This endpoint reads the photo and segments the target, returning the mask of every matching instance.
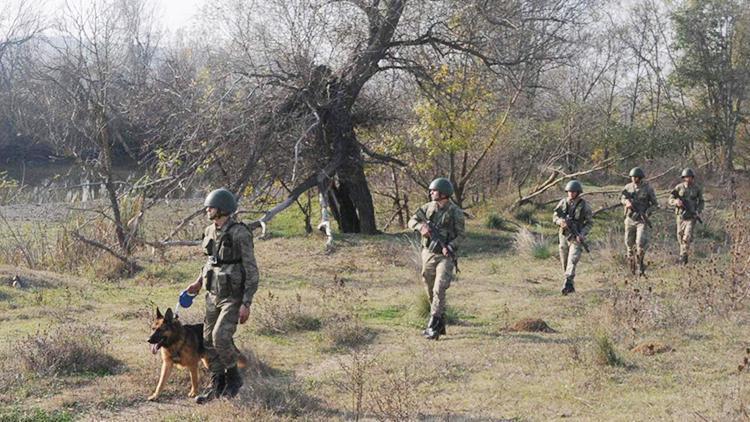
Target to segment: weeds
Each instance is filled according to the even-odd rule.
[[[48,376],[85,374],[106,375],[115,374],[122,365],[119,361],[107,353],[108,343],[104,332],[101,328],[81,325],[63,325],[54,331],[38,333],[25,337],[12,347],[12,351],[15,357],[20,360],[21,367],[25,370],[39,376]]]
[[[415,308],[416,316],[421,319],[428,319],[431,315],[431,303],[427,295],[423,290],[417,295],[415,300],[416,304]],[[445,312],[446,324],[457,324],[460,320],[460,316],[457,310],[450,306],[446,306]]]
[[[282,334],[287,334],[291,332],[318,330],[321,326],[321,320],[310,314],[304,303],[300,294],[296,294],[294,300],[290,301],[282,301],[280,298],[269,291],[266,297],[256,301],[253,308],[254,325],[258,333],[263,335]]]
[[[519,221],[528,224],[537,224],[538,222],[534,216],[535,208],[533,204],[525,204],[515,210],[514,214],[514,218]]]
[[[519,231],[514,234],[514,247],[519,254],[537,259],[547,259],[552,255],[549,243],[542,235],[538,235],[532,232],[526,227],[522,227]]]
[[[334,348],[347,347],[357,347],[372,339],[372,331],[365,327],[362,318],[367,298],[367,292],[363,289],[357,289],[347,286],[335,276],[333,284],[322,287],[321,297],[325,316],[323,326],[323,334],[328,343]]]
[[[506,223],[502,216],[496,213],[492,213],[487,216],[485,223],[485,227],[495,230],[507,230]]]
[[[608,366],[621,367],[625,366],[625,363],[616,350],[615,346],[609,335],[605,331],[600,331],[595,336],[595,360],[599,365]]]

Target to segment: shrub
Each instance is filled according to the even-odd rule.
[[[519,221],[528,224],[537,224],[538,222],[534,215],[535,211],[535,208],[533,204],[526,204],[514,210],[514,218]]]
[[[367,292],[363,289],[347,287],[344,282],[335,278],[333,283],[323,287],[321,293],[325,316],[323,326],[323,334],[328,343],[334,348],[347,347],[353,348],[369,342],[373,337],[373,332],[364,325],[361,317],[366,301]]]
[[[514,246],[519,254],[537,259],[546,259],[552,256],[549,243],[543,236],[533,233],[526,227],[522,227],[519,231],[514,234]]]
[[[267,296],[256,301],[253,307],[253,313],[256,330],[259,334],[267,335],[276,334],[286,334],[291,332],[317,330],[321,327],[321,323],[320,319],[310,314],[303,302],[301,295],[296,294],[295,300],[289,301],[282,301],[280,298],[269,291]]]
[[[420,291],[415,300],[416,304],[415,308],[417,317],[425,320],[431,316],[431,303],[428,296],[424,291]],[[445,310],[446,324],[457,324],[460,320],[460,316],[458,311],[454,308],[448,305]]]
[[[25,337],[15,344],[12,351],[20,363],[22,368],[36,375],[43,376],[86,374],[108,375],[116,373],[122,363],[107,353],[108,345],[104,331],[98,327],[73,324],[61,326],[54,331],[38,333]]]
[[[597,363],[601,365],[622,367],[620,366],[625,366],[624,362],[617,352],[614,344],[608,334],[602,331],[595,335],[595,358]]]
[[[486,228],[497,230],[503,230],[506,228],[504,219],[500,215],[495,213],[490,213],[492,214],[488,215],[485,223]]]

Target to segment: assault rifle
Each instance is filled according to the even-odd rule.
[[[626,199],[630,201],[633,206],[631,209],[633,213],[633,216],[636,221],[641,221],[646,224],[650,228],[652,228],[652,225],[645,210],[638,209],[635,205],[635,193],[624,189],[622,192],[622,194]]]
[[[677,208],[683,208],[680,214],[683,219],[694,219],[703,225],[703,221],[695,210],[692,202],[687,200],[681,195],[677,189],[675,189],[671,192],[671,196],[676,199],[678,199],[682,202],[683,206]]]
[[[559,218],[564,219],[566,223],[568,231],[567,239],[570,241],[582,236],[578,228],[578,223],[567,215],[561,209],[557,208],[556,212]],[[579,242],[586,252],[590,252],[589,248],[586,241]]]
[[[458,259],[454,250],[448,243],[446,239],[441,239],[438,226],[427,218],[426,214],[420,208],[418,212],[423,216],[424,224],[427,224],[430,230],[430,235],[429,237],[430,241],[428,248],[431,252],[439,249],[441,254],[443,248],[447,249],[449,258],[451,258],[457,273],[459,272]]]

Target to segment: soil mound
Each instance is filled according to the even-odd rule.
[[[674,348],[670,345],[657,342],[644,342],[634,347],[630,352],[641,354],[647,356],[674,351]]]
[[[556,331],[549,326],[546,322],[541,319],[526,318],[518,321],[508,328],[508,331],[515,332],[534,332],[555,333]]]

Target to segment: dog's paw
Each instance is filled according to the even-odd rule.
[[[157,394],[153,394],[146,399],[149,401],[157,401],[155,400],[159,397],[158,396]]]

